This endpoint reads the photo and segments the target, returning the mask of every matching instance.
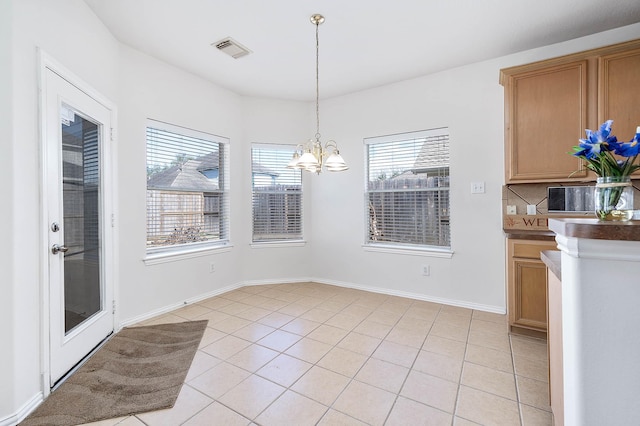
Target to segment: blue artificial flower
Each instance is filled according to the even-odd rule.
[[[637,156],[640,152],[640,133],[636,133],[634,137],[631,141],[624,143],[617,143],[614,150],[615,154],[626,157],[632,157]]]
[[[637,127],[635,137],[629,142],[618,142],[617,138],[611,134],[611,126],[614,120],[608,120],[600,126],[598,131],[594,132],[588,129],[586,129],[586,139],[579,139],[580,144],[573,147],[573,155],[585,161],[586,167],[594,172],[600,177],[613,176],[628,176],[638,170],[640,170],[640,164],[635,164],[636,160],[640,154],[640,126]],[[627,157],[623,160],[615,157],[614,154],[623,157]]]
[[[580,143],[579,146],[581,149],[575,152],[574,155],[579,157],[583,156],[589,159],[599,156],[601,152],[610,151],[618,146],[616,137],[611,135],[611,126],[614,120],[608,120],[601,125],[599,130],[595,132],[588,129],[585,130],[586,135],[586,139],[579,139]]]

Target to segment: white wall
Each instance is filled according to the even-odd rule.
[[[2,149],[0,156],[0,180],[3,184],[0,190],[0,194],[4,200],[12,200],[14,191],[12,183],[14,166],[13,159],[13,147],[14,137],[13,133],[12,84],[13,69],[12,64],[12,4],[8,1],[0,1],[0,65],[0,121],[0,145]],[[4,342],[5,348],[13,348],[16,334],[13,317],[15,309],[13,301],[14,295],[13,277],[14,273],[13,266],[15,253],[12,249],[15,234],[5,231],[3,235],[3,244],[0,244],[0,266],[3,295],[0,299],[0,341]],[[13,385],[14,381],[13,370],[15,351],[2,349],[0,353],[0,381],[9,383],[8,386],[0,386],[0,420],[4,413],[11,412],[14,407]],[[0,223],[13,224],[13,209],[10,202],[4,202],[0,212]]]
[[[128,47],[121,45],[119,61],[119,134],[118,173],[120,182],[119,199],[119,231],[121,243],[117,253],[119,264],[119,319],[126,321],[228,286],[237,284],[242,278],[238,248],[234,247],[231,251],[189,259],[147,266],[143,261],[146,253],[146,211],[145,132],[148,118],[230,138],[231,166],[231,188],[241,187],[244,178],[237,154],[242,151],[240,117],[241,100],[239,96]],[[242,209],[241,198],[231,193],[231,235],[235,243],[235,233],[241,226],[237,212]],[[209,273],[209,265],[215,262],[216,273]]]
[[[297,144],[309,135],[311,114],[307,103],[251,98],[244,98],[126,46],[121,46],[119,62],[119,87],[118,174],[120,182],[118,223],[121,242],[118,252],[119,270],[119,319],[128,322],[186,301],[247,282],[280,282],[309,277],[309,246],[258,248],[251,248],[251,170],[250,147],[252,142]],[[147,117],[158,120],[230,138],[231,250],[190,259],[151,265],[145,264],[146,216],[145,130]],[[310,215],[305,217],[305,227],[310,230]],[[215,263],[215,273],[210,273],[210,263]]]
[[[416,294],[430,299],[500,311],[504,309],[504,258],[500,216],[503,154],[502,123],[502,91],[497,82],[497,67],[491,64],[478,64],[473,66],[403,82],[325,101],[321,105],[325,126],[324,133],[339,142],[341,152],[352,168],[348,172],[324,178],[314,186],[314,253],[320,264],[332,266],[314,270],[315,276],[376,288],[380,290]],[[366,222],[363,200],[364,182],[364,151],[363,138],[432,128],[448,127],[450,131],[451,161],[451,203],[452,247],[455,252],[452,259],[371,252],[363,250]],[[486,194],[470,195],[470,181],[486,182]],[[431,276],[422,275],[422,265],[430,265]],[[320,201],[336,199],[330,203]]]
[[[124,322],[211,292],[247,282],[299,279],[310,276],[322,281],[369,287],[376,290],[402,292],[497,310],[504,310],[504,243],[500,224],[503,142],[502,115],[502,89],[498,84],[499,68],[639,37],[640,24],[587,38],[321,102],[323,140],[335,139],[352,169],[345,173],[305,176],[305,228],[309,242],[303,247],[256,249],[250,247],[250,142],[300,143],[315,134],[315,118],[310,104],[242,97],[117,43],[82,0],[1,0],[0,5],[0,61],[8,67],[0,67],[0,136],[3,142],[0,170],[3,186],[2,193],[11,206],[0,210],[6,229],[3,241],[12,250],[0,249],[5,287],[0,304],[0,337],[9,344],[0,354],[0,424],[9,423],[41,390],[41,353],[41,263],[39,172],[37,45],[118,106],[117,174],[117,240],[119,320]],[[231,234],[234,247],[228,252],[152,266],[145,266],[145,118],[152,118],[225,136],[231,139]],[[364,237],[363,186],[363,137],[444,126],[451,128],[453,259],[443,259],[364,252],[361,246]],[[487,194],[470,195],[470,181],[486,181]],[[431,264],[431,277],[420,276],[421,265]],[[209,273],[209,263],[215,263],[217,272]]]
[[[3,47],[9,41],[12,51],[8,62],[2,61],[2,85],[10,83],[12,92],[6,102],[10,102],[12,126],[10,137],[3,140],[2,167],[7,160],[11,164],[2,168],[3,195],[9,200],[3,209],[14,209],[4,214],[5,226],[3,244],[13,251],[6,257],[2,254],[3,261],[11,262],[3,270],[3,292],[7,297],[9,319],[3,312],[0,335],[8,337],[9,345],[3,348],[0,357],[0,379],[2,390],[0,394],[0,422],[18,411],[41,391],[42,340],[41,331],[41,248],[46,242],[40,240],[40,171],[37,46],[41,48],[107,97],[116,102],[116,73],[118,44],[82,0],[61,0],[54,2],[46,0],[3,1],[0,8]],[[5,27],[4,20],[10,20],[11,25]],[[11,36],[7,39],[6,31],[11,31]],[[3,96],[2,106],[7,106]]]
[[[502,91],[497,81],[497,67],[490,64],[478,64],[473,66],[424,77],[329,100],[322,103],[324,133],[338,140],[342,155],[352,167],[348,172],[327,177],[314,188],[314,254],[321,265],[331,265],[313,271],[316,276],[363,286],[371,286],[383,291],[414,294],[429,299],[499,311],[504,310],[504,258],[500,216],[503,154],[502,123]],[[362,246],[365,236],[366,219],[363,205],[364,177],[364,149],[363,138],[432,128],[448,127],[450,131],[451,161],[451,199],[452,247],[455,252],[452,259],[392,254],[364,251]],[[470,194],[470,181],[485,181],[486,194]],[[422,265],[429,265],[431,274],[428,278],[422,275]],[[336,199],[333,203],[320,202],[324,199]]]
[[[407,293],[421,298],[500,312],[505,312],[505,267],[504,238],[501,221],[501,187],[504,181],[504,159],[503,89],[498,82],[500,69],[633,39],[640,37],[640,24],[560,44],[521,53],[323,101],[321,107],[324,139],[335,139],[351,169],[347,172],[324,176],[314,181],[312,206],[314,211],[313,230],[310,238],[313,243],[314,276],[324,281],[369,287],[378,291],[402,294]],[[450,129],[451,163],[451,226],[453,257],[449,259],[363,251],[366,220],[363,204],[364,190],[364,153],[363,138],[440,127],[444,126]],[[475,181],[485,181],[486,194],[470,194],[470,184]],[[429,265],[431,273],[428,277],[422,276],[422,265]],[[546,129],[540,129],[542,138]]]
[[[310,258],[312,241],[309,240],[314,215],[311,206],[311,190],[314,176],[303,172],[303,232],[308,242],[303,246],[294,246],[250,245],[252,212],[251,197],[251,143],[258,143],[298,145],[306,143],[308,139],[314,135],[313,126],[315,107],[307,103],[255,98],[243,98],[242,123],[244,143],[240,155],[240,162],[234,163],[242,166],[246,179],[244,184],[236,194],[242,201],[240,225],[234,237],[236,243],[242,247],[242,263],[251,267],[243,267],[243,280],[247,283],[277,282],[308,279],[311,275]]]

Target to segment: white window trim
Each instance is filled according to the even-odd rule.
[[[160,249],[148,251],[146,256],[142,261],[148,266],[195,258],[209,255],[230,252],[234,246],[226,242],[222,243],[216,242],[210,242],[197,246],[190,245],[186,246],[178,246],[166,247],[164,250]]]
[[[251,242],[250,246],[254,249],[275,248],[300,247],[304,247],[307,243],[307,241],[303,239],[299,240],[274,241]]]
[[[213,254],[221,253],[230,251],[233,246],[231,243],[231,223],[229,215],[231,192],[230,193],[231,181],[230,161],[231,153],[231,142],[229,138],[213,133],[206,131],[201,131],[173,124],[158,120],[147,118],[145,126],[145,159],[146,157],[146,129],[150,127],[196,138],[201,138],[205,135],[217,143],[222,143],[225,147],[225,187],[224,191],[227,196],[227,207],[224,214],[228,216],[227,223],[227,238],[213,241],[208,241],[192,244],[182,244],[170,246],[146,248],[146,256],[141,260],[147,265],[151,265],[198,257]],[[145,243],[147,236],[146,231],[145,234]]]
[[[389,242],[383,242],[381,243],[368,241],[366,236],[368,231],[365,229],[365,241],[362,245],[364,251],[397,254],[421,256],[425,257],[446,258],[452,258],[454,253],[452,240],[449,247],[443,247],[424,245],[404,245],[399,243]],[[368,178],[367,174],[369,169],[367,150],[367,146],[373,144],[387,142],[394,136],[401,136],[404,138],[410,135],[414,138],[428,137],[436,134],[441,135],[444,129],[449,136],[450,132],[449,127],[440,127],[431,129],[419,131],[413,131],[374,137],[368,137],[364,139],[364,145],[365,153],[364,157],[365,183],[364,199],[366,200],[368,195],[367,186],[368,182]],[[451,197],[451,182],[449,188],[449,193]],[[364,221],[367,222],[366,229],[368,229],[368,220]]]
[[[441,258],[453,258],[454,251],[450,249],[440,249],[430,246],[419,246],[413,247],[390,244],[372,243],[370,244],[362,244],[364,251],[397,254]]]
[[[303,201],[301,222],[302,236],[297,239],[274,240],[254,241],[253,238],[253,220],[254,220],[252,207],[251,217],[252,225],[251,234],[250,247],[255,249],[268,248],[304,247],[307,242],[304,235],[304,209],[305,189],[303,184],[304,180],[301,173],[302,203]],[[296,150],[297,145],[288,144],[284,143],[280,144],[253,142],[249,150],[253,151],[253,147],[264,149]],[[250,197],[253,197],[253,183],[251,186]],[[251,159],[251,173],[253,173],[253,169],[252,158]]]

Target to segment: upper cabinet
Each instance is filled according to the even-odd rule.
[[[603,122],[610,118],[614,120],[613,130],[618,139],[626,142],[632,139],[638,126],[640,126],[640,47],[608,55],[604,55],[599,58],[599,71],[598,75],[599,87],[598,121]]]
[[[630,42],[511,68],[501,70],[500,82],[505,87],[505,183],[556,182],[593,179],[594,175],[587,170],[581,160],[569,154],[580,138],[585,138],[585,128],[597,129],[601,123],[609,119],[614,119],[613,132],[622,140],[630,140],[640,122],[640,98],[637,94],[640,90],[640,40]]]

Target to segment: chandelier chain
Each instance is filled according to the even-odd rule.
[[[297,146],[293,154],[292,158],[286,166],[290,169],[299,169],[320,174],[323,169],[333,172],[339,172],[347,170],[349,168],[340,154],[336,142],[332,140],[328,141],[323,148],[320,137],[319,86],[319,25],[325,21],[324,17],[319,14],[315,14],[310,17],[310,21],[316,26],[315,34],[316,42],[316,101],[315,105],[316,109],[316,130],[315,141],[310,139],[307,145],[301,144]]]
[[[320,126],[319,103],[319,24],[322,23],[318,20],[316,23],[316,124],[317,122],[316,131],[316,139],[319,140],[320,138]]]

